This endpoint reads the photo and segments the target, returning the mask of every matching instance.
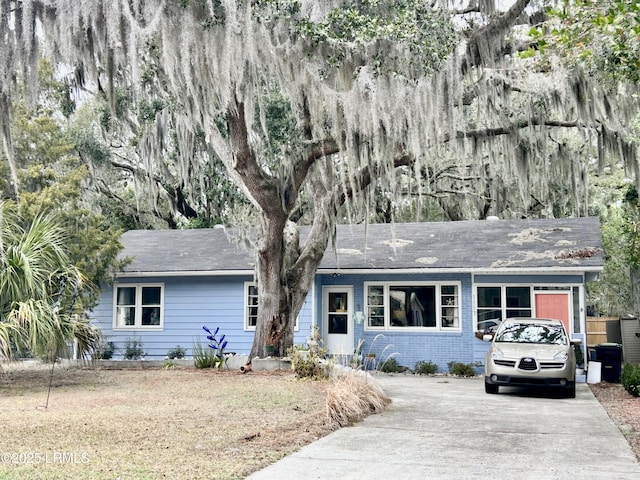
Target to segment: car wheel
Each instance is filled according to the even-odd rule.
[[[488,382],[485,378],[485,392],[489,394],[497,394],[499,391],[499,385],[488,383]]]
[[[565,396],[567,398],[575,398],[576,396],[576,386],[574,382],[571,386],[566,389]]]

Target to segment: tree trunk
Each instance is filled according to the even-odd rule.
[[[631,295],[633,314],[640,319],[640,266],[631,266],[630,269]]]
[[[284,355],[289,347],[293,345],[293,335],[295,320],[302,308],[313,283],[317,269],[327,247],[329,239],[334,231],[335,205],[337,195],[331,184],[327,185],[322,179],[328,176],[319,174],[320,166],[315,166],[308,177],[314,192],[314,221],[304,245],[301,250],[298,227],[292,222],[284,220],[279,221],[262,214],[262,240],[257,253],[258,313],[256,332],[249,359],[266,355],[265,345],[274,344],[276,354]]]
[[[286,218],[272,218],[262,213],[262,235],[256,254],[256,271],[258,291],[258,315],[255,335],[250,358],[267,356],[266,345],[274,346],[278,355],[282,354],[284,346],[282,341],[289,323],[287,301],[286,301],[288,288],[283,275],[284,243],[284,230]]]

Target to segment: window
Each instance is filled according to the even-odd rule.
[[[135,285],[115,285],[115,305],[114,328],[137,328],[162,329],[163,311],[163,285],[156,284],[152,285]]]
[[[460,329],[459,284],[367,284],[366,288],[367,302],[367,329],[403,329],[408,328],[437,330]]]
[[[255,330],[257,324],[258,310],[258,288],[256,284],[252,282],[245,282],[244,292],[245,304],[245,316],[245,330]],[[298,318],[296,318],[294,326],[294,330],[298,331]]]
[[[252,283],[245,283],[245,329],[250,330],[254,330],[257,324],[258,304],[258,290],[256,285]]]
[[[489,329],[499,324],[501,320],[506,318],[521,317],[532,317],[532,311],[531,288],[527,286],[485,286],[481,287],[477,287],[477,316],[478,330],[482,330]]]

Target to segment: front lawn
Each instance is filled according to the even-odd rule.
[[[242,478],[326,434],[333,428],[326,418],[326,382],[297,380],[289,371],[275,373],[204,370],[191,368],[127,370],[65,369],[57,365],[53,372],[53,386],[46,409],[50,368],[6,369],[0,372],[0,479],[160,479],[227,479]]]

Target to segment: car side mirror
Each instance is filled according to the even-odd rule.
[[[494,335],[492,334],[484,334],[482,338],[483,341],[490,342],[493,340]]]

